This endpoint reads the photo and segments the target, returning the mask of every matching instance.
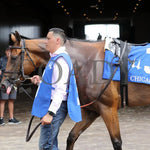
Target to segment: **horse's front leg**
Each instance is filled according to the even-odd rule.
[[[122,142],[120,132],[120,130],[118,116],[117,107],[115,105],[111,106],[109,106],[101,105],[101,115],[106,125],[110,135],[111,139],[114,149],[115,150],[122,150]]]
[[[82,121],[75,124],[75,125],[69,134],[68,138],[67,139],[67,146],[66,150],[73,150],[74,144],[75,142],[83,131],[87,129],[94,121],[99,115],[96,113],[91,111],[85,110],[87,109],[82,109]]]

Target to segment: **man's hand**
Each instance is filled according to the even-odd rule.
[[[52,122],[53,116],[49,115],[49,113],[47,113],[41,120],[41,124],[43,125],[50,124]]]
[[[35,75],[31,78],[31,82],[35,84],[39,84],[41,80],[40,76],[39,75]]]
[[[2,70],[0,70],[0,76],[2,74]]]

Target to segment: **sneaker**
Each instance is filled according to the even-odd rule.
[[[20,124],[21,122],[14,118],[13,119],[9,119],[8,124]]]
[[[1,126],[5,125],[4,120],[3,118],[0,118],[0,126]]]

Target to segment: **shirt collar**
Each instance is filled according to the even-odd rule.
[[[50,56],[53,57],[61,53],[68,53],[64,50],[66,50],[65,46],[62,46],[56,50],[53,54],[51,53],[50,52]]]

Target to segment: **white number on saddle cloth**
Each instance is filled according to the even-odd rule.
[[[144,69],[145,73],[150,74],[150,66],[144,66]],[[150,54],[150,48],[147,48],[146,50],[146,54]]]

